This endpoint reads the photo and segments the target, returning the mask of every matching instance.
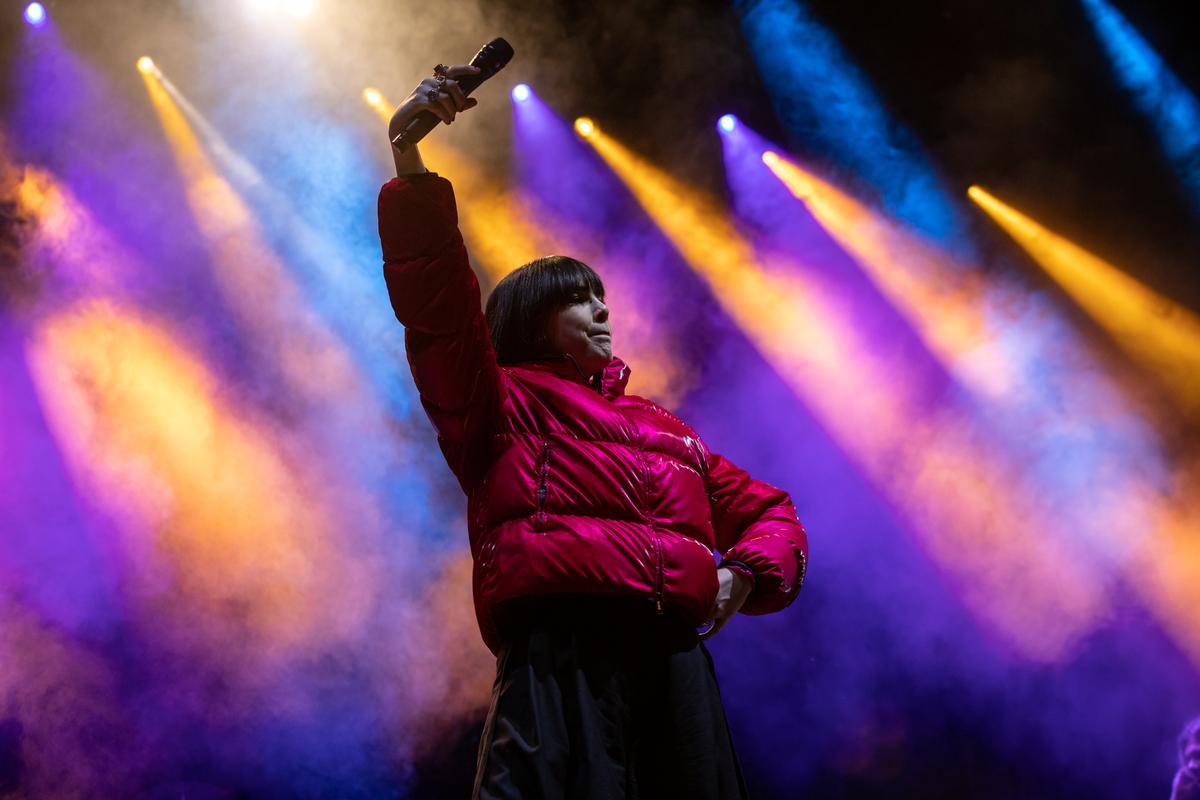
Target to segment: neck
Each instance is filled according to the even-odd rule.
[[[586,380],[590,380],[592,376],[584,371],[575,357],[567,353],[560,354],[570,361],[580,375]]]

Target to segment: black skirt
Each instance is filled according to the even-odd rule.
[[[660,616],[645,598],[550,596],[518,600],[497,608],[495,620],[505,643],[499,654],[491,702],[479,747],[472,800],[653,800],[678,797],[699,800],[744,800],[748,795],[723,708],[712,658],[692,627],[668,610]]]

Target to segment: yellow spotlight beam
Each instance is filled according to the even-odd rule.
[[[524,263],[549,254],[568,254],[594,266],[611,265],[611,258],[594,232],[581,225],[568,223],[523,192],[502,186],[487,176],[474,160],[432,136],[419,145],[429,168],[453,181],[464,236],[473,260],[484,269],[493,284]],[[632,370],[629,392],[650,396],[670,407],[680,402],[693,383],[691,374],[653,333],[654,320],[635,306],[636,292],[623,293],[610,290],[610,300],[618,305],[613,308],[614,342],[624,357],[643,368]],[[387,124],[395,107],[376,87],[368,87],[362,92],[363,101]],[[603,269],[608,283],[616,284],[616,270]]]
[[[1192,418],[1200,418],[1200,318],[1185,308],[1152,290],[1115,266],[1048,229],[995,197],[981,187],[971,186],[968,195],[1046,270],[1050,275],[1111,337],[1134,361],[1157,378],[1183,412]]]
[[[967,384],[993,397],[1023,390],[1011,357],[986,345],[998,332],[989,331],[982,315],[985,287],[975,270],[870,209],[822,179],[771,151],[762,159],[903,314],[920,330],[926,342]],[[1181,406],[1195,408],[1196,379],[1200,378],[1195,316],[1137,284],[1115,268],[1046,231],[976,186],[968,194],[1024,245],[1053,275],[1115,334],[1121,334],[1122,344],[1144,364],[1155,369],[1174,390]],[[1142,476],[1131,471],[1124,477],[1121,496],[1107,502],[1125,513],[1108,520],[1109,527],[1130,546],[1120,565],[1141,576],[1156,574],[1154,582],[1138,578],[1133,584],[1169,632],[1200,664],[1200,627],[1185,610],[1200,603],[1200,545],[1182,535],[1186,520],[1197,521],[1195,488],[1189,493],[1184,480],[1169,496],[1149,489]],[[1092,414],[1093,424],[1100,424],[1093,389],[1064,375],[1080,402],[1078,413]]]
[[[987,346],[995,337],[988,329],[982,306],[982,283],[976,271],[955,261],[944,251],[816,175],[770,150],[763,155],[763,162],[807,209],[922,338],[939,360],[968,386],[994,396],[1014,389],[1019,383],[1004,358],[990,358]]]
[[[302,396],[333,402],[349,397],[365,398],[370,396],[344,348],[307,304],[285,267],[266,243],[247,205],[214,167],[165,84],[167,79],[157,71],[141,73],[148,93],[172,149],[194,219],[207,242],[223,298],[260,349],[279,367],[287,381]]]
[[[793,274],[767,273],[755,261],[753,252],[717,205],[637,157],[593,124],[586,138],[601,155],[782,378],[816,415],[890,500],[902,509],[932,559],[955,585],[967,608],[986,626],[1031,659],[1058,659],[1095,624],[1109,600],[1086,552],[1075,551],[1056,535],[1053,502],[1028,483],[1019,465],[1004,462],[971,413],[947,406],[929,410],[906,365],[890,359],[859,338],[852,322],[835,313],[836,305],[818,283]]]
[[[64,296],[94,295],[114,297],[122,295],[142,281],[147,273],[146,266],[95,219],[85,205],[60,181],[51,173],[33,166],[25,166],[16,185],[16,197],[22,215],[35,221],[31,246],[48,248],[52,252],[56,268],[54,283]]]
[[[27,360],[51,428],[82,491],[117,520],[122,540],[113,544],[138,567],[130,571],[133,597],[156,598],[154,613],[178,615],[189,630],[224,628],[226,636],[254,642],[253,652],[237,657],[272,660],[315,641],[351,634],[370,612],[370,580],[338,551],[331,509],[317,497],[324,495],[318,474],[280,450],[265,426],[236,413],[221,400],[227,394],[197,358],[160,327],[109,301],[90,301],[43,320],[29,346]]]
[[[481,168],[451,146],[438,142],[436,137],[428,137],[419,144],[423,157],[427,157],[431,169],[445,176],[454,184],[464,237],[472,256],[483,268],[494,283],[519,266],[538,257],[565,249],[555,238],[550,225],[532,225],[529,220],[537,218],[529,200],[505,188],[486,176]],[[385,123],[390,122],[394,107],[378,89],[369,86],[363,93],[364,100]]]
[[[1200,664],[1200,619],[1197,614],[1200,604],[1200,457],[1193,453],[1190,463],[1182,464],[1176,471],[1165,495],[1154,494],[1159,501],[1153,513],[1144,521],[1150,535],[1143,538],[1128,565],[1129,583],[1146,599],[1166,628],[1184,647],[1195,663]]]

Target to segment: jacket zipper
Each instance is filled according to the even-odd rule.
[[[538,493],[538,505],[537,528],[538,532],[544,530],[545,516],[545,500],[547,489],[547,479],[550,456],[552,445],[548,440],[543,440],[543,448]]]
[[[663,614],[662,596],[664,572],[663,569],[663,559],[661,537],[655,532],[654,534],[657,552],[658,567],[657,578],[655,586],[655,605],[657,614]]]
[[[654,588],[654,600],[657,614],[663,614],[663,599],[664,567],[661,537],[654,528],[654,524],[651,519],[650,524],[651,532],[654,538],[657,558],[657,570]],[[648,498],[650,491],[650,473],[644,457],[642,463],[644,482],[644,489]]]

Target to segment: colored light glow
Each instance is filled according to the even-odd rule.
[[[1140,592],[1166,628],[1200,662],[1200,628],[1181,610],[1194,603],[1200,591],[1188,587],[1196,568],[1180,568],[1165,552],[1192,551],[1175,532],[1188,515],[1177,502],[1150,488],[1150,478],[1162,459],[1128,419],[1136,414],[1130,401],[1100,375],[1079,376],[1078,359],[1088,357],[1087,348],[1056,338],[1055,356],[1009,344],[1029,334],[1036,343],[1038,334],[1027,330],[1016,334],[1007,327],[1032,322],[1010,316],[1006,308],[1016,299],[999,285],[986,285],[975,270],[860,203],[812,173],[768,149],[762,159],[896,307],[915,326],[931,349],[969,386],[981,392],[979,401],[996,424],[1007,415],[1023,427],[1036,418],[1037,430],[1028,432],[1021,457],[1028,475],[1042,474],[1040,494],[1055,498],[1060,520],[1071,520],[1072,540],[1083,542],[1119,570],[1140,562],[1139,575],[1151,571],[1164,575],[1160,586]],[[1112,313],[1137,292],[1122,286],[1100,304]],[[1097,488],[1090,503],[1079,503],[1070,487],[1082,479]],[[1039,383],[1050,383],[1052,398],[1041,399]],[[1072,451],[1071,470],[1062,470],[1064,451]],[[1164,308],[1163,299],[1153,298],[1146,307]],[[980,203],[985,194],[973,187],[970,194]],[[1068,415],[1056,410],[1064,401],[1070,404]],[[1045,243],[1048,237],[1036,232],[1032,240]],[[1134,461],[1142,462],[1137,470],[1123,466]]]
[[[1031,306],[999,281],[985,282],[976,271],[950,260],[945,253],[892,224],[816,176],[779,157],[770,168],[803,201],[814,217],[864,269],[902,314],[914,324],[935,353],[973,390],[989,427],[1022,431],[1021,438],[1003,446],[1021,460],[1023,474],[1039,483],[1038,494],[1048,499],[1072,542],[1083,545],[1115,571],[1147,559],[1156,563],[1155,570],[1177,577],[1170,591],[1140,591],[1167,630],[1200,662],[1200,627],[1184,620],[1176,609],[1196,598],[1197,590],[1181,588],[1190,574],[1142,552],[1157,552],[1156,538],[1171,538],[1172,522],[1153,522],[1180,518],[1176,502],[1152,489],[1153,476],[1171,470],[1137,416],[1136,406],[1101,369],[1081,371],[1078,365],[1093,357],[1088,348],[1050,319],[1017,311]],[[1114,295],[1107,300],[1117,307],[1129,300]],[[1080,501],[1079,485],[1088,485],[1087,501]]]
[[[1133,278],[1129,274],[1041,225],[976,185],[968,189],[969,196],[1018,242],[1077,303],[1102,326],[1126,353],[1161,382],[1183,411],[1194,418],[1200,418],[1200,318],[1182,306],[1155,292]]]
[[[463,236],[475,262],[484,268],[493,281],[497,281],[517,267],[542,255],[564,249],[547,239],[548,226],[535,224],[531,221],[545,215],[533,211],[527,198],[508,190],[485,175],[485,171],[467,156],[433,137],[429,137],[420,144],[423,158],[454,185]],[[381,103],[373,106],[382,122],[390,122],[392,105],[381,95]]]
[[[562,250],[550,235],[551,227],[534,221],[544,222],[545,217],[534,210],[530,200],[519,192],[511,190],[487,176],[485,170],[471,158],[443,143],[422,141],[423,155],[454,184],[464,239],[475,263],[481,265],[493,281],[497,281],[519,266],[545,254]]]
[[[43,321],[30,348],[29,362],[47,417],[84,492],[125,520],[130,538],[150,538],[129,546],[174,565],[177,577],[169,588],[181,613],[219,625],[231,603],[240,608],[235,625],[244,624],[264,639],[248,656],[277,658],[345,623],[355,627],[369,611],[369,582],[338,552],[328,511],[296,463],[275,446],[266,423],[256,423],[226,405],[220,384],[193,354],[161,330],[108,302],[90,302]],[[157,580],[135,569],[129,579],[146,581],[143,591]],[[167,588],[157,584],[154,595]]]
[[[521,83],[515,86],[512,90],[512,97],[514,101],[519,102],[527,100],[531,94],[531,88],[526,84]]]
[[[140,73],[147,76],[150,75],[156,71],[156,66],[154,61],[148,56],[142,56],[137,60],[136,65],[137,68]]]
[[[373,87],[369,87],[363,91],[362,96],[365,103],[374,110],[380,119],[386,123],[391,121],[392,114],[390,109],[395,108],[384,94],[379,90]],[[422,149],[428,145],[424,142],[422,142]]]
[[[978,622],[1032,660],[1062,659],[1105,613],[1109,601],[1094,565],[1049,528],[1056,517],[1051,503],[1025,483],[1018,465],[1007,460],[1001,446],[980,429],[974,409],[947,404],[931,408],[900,354],[891,354],[861,336],[858,321],[844,318],[822,284],[797,274],[768,273],[756,263],[753,251],[715,203],[662,173],[598,130],[589,141],[629,188],[634,196],[772,366],[896,507],[903,511],[929,555],[953,583]],[[1044,519],[1045,529],[1030,523]]]
[[[774,175],[796,196],[843,250],[851,256],[898,311],[910,322],[944,366],[973,388],[992,397],[1016,390],[1019,383],[1008,360],[991,356],[992,350],[982,347],[990,338],[981,300],[982,284],[968,265],[956,262],[951,256],[813,173],[769,150],[762,159]]]
[[[737,122],[736,117],[731,114],[725,114],[719,118],[718,125],[721,130],[725,132],[732,132],[736,126]]]
[[[595,134],[597,130],[595,124],[590,118],[584,117],[580,117],[575,120],[574,126],[576,131],[585,138],[589,138]]]
[[[382,106],[384,102],[383,94],[377,89],[373,87],[369,87],[363,90],[363,98],[368,105],[373,108],[378,108]]]
[[[259,15],[274,14],[285,14],[297,18],[302,18],[311,15],[315,9],[317,4],[316,0],[247,0],[247,7],[254,13]]]
[[[1200,462],[1194,461],[1178,470],[1166,493],[1157,495],[1155,499],[1161,500],[1143,522],[1150,534],[1144,537],[1127,570],[1130,582],[1149,603],[1174,639],[1185,647],[1194,664],[1200,665],[1200,621],[1195,610],[1200,607],[1200,538],[1196,535],[1200,528]]]
[[[618,181],[582,141],[572,126],[534,92],[526,102],[512,105],[513,157],[520,188],[519,195],[532,205],[521,216],[534,221],[534,233],[547,242],[538,254],[565,253],[600,268],[612,302],[614,343],[621,357],[638,368],[632,370],[627,393],[650,397],[672,409],[699,383],[698,371],[683,360],[672,336],[663,334],[661,308],[655,300],[658,290],[644,281],[645,258],[670,257],[669,248],[641,222],[620,237],[627,242],[649,233],[655,241],[651,246],[626,248],[613,242],[610,209],[618,205],[624,209],[627,202]]]
[[[59,269],[56,277],[60,286],[70,286],[75,293],[114,297],[126,292],[131,285],[137,285],[138,275],[145,275],[148,267],[97,222],[88,210],[65,185],[50,173],[32,166],[26,166],[17,187],[16,195],[21,216],[36,222],[36,238],[30,242],[30,246],[44,247],[55,254]]]
[[[247,204],[216,170],[175,99],[179,92],[161,72],[152,77],[143,73],[143,81],[171,147],[197,227],[208,241],[218,284],[228,304],[268,352],[292,390],[315,401],[330,402],[348,396],[365,397],[370,396],[343,346],[314,314],[298,311],[307,307],[293,278],[267,243]],[[295,309],[298,319],[290,321],[285,335],[279,321],[264,313],[264,306]]]
[[[38,2],[33,2],[26,6],[24,13],[24,18],[29,25],[39,26],[45,22],[47,16],[44,6]]]
[[[942,188],[935,168],[916,143],[916,138],[891,116],[870,81],[844,49],[835,34],[820,22],[808,3],[795,0],[734,3],[741,26],[780,121],[792,133],[854,173],[861,176],[880,192],[887,211],[931,237],[961,243],[961,220],[949,194]]]
[[[1189,190],[1194,203],[1200,207],[1200,124],[1200,102],[1131,24],[1107,0],[1083,0],[1083,4],[1109,54],[1118,78],[1130,93],[1141,111],[1151,122],[1165,153]]]

